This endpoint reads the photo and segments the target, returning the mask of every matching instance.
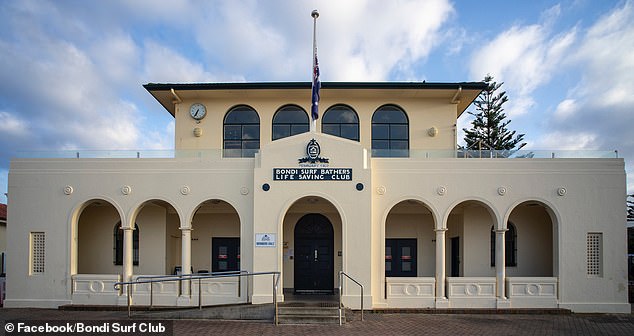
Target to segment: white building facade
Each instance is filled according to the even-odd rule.
[[[110,157],[91,158],[89,153],[78,153],[69,158],[14,158],[9,171],[7,295],[6,307],[56,307],[67,304],[126,305],[126,294],[112,284],[154,275],[245,270],[249,272],[281,271],[281,287],[298,293],[337,292],[340,270],[365,285],[364,302],[372,308],[564,308],[579,312],[630,312],[627,296],[626,234],[623,201],[626,193],[624,162],[612,153],[531,153],[527,155],[456,151],[456,121],[486,85],[482,83],[322,83],[318,132],[309,132],[310,83],[206,83],[200,84],[148,84],[144,86],[176,120],[175,150],[169,153],[145,153],[110,153]],[[199,296],[202,304],[263,303],[272,302],[271,277],[207,279],[200,287],[176,282],[159,283],[152,288],[153,304],[169,306],[198,306]],[[138,284],[131,289],[133,304],[149,304],[150,287]],[[347,285],[342,294],[345,305],[359,308],[359,289]]]

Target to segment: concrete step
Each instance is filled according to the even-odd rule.
[[[278,309],[278,324],[339,324],[339,309],[336,307],[304,307],[280,306]]]
[[[340,311],[335,307],[288,307],[278,306],[278,315],[284,315],[288,314],[293,315],[321,315],[325,316],[338,315]]]

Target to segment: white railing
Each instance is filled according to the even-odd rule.
[[[618,151],[578,150],[522,150],[518,151],[478,150],[427,150],[423,149],[395,150],[371,149],[372,158],[402,158],[425,159],[460,158],[528,159],[579,158],[618,158]],[[209,149],[211,150],[97,150],[53,151],[21,151],[16,153],[17,158],[40,158],[95,159],[103,158],[116,159],[165,159],[176,158],[208,160],[238,158],[252,158],[260,150]]]
[[[154,284],[159,283],[175,283],[179,284],[183,281],[188,281],[190,288],[190,294],[192,293],[191,288],[193,282],[198,282],[198,307],[202,310],[202,283],[209,279],[216,279],[236,277],[240,279],[243,277],[267,275],[272,275],[272,292],[274,311],[274,322],[277,326],[278,321],[277,302],[277,295],[280,275],[280,271],[272,272],[264,272],[248,273],[245,271],[237,271],[235,272],[226,272],[222,274],[211,273],[201,274],[170,275],[162,276],[149,276],[145,278],[138,278],[135,280],[125,282],[121,281],[114,283],[113,288],[116,290],[125,290],[127,299],[128,317],[131,317],[131,309],[133,305],[132,298],[133,292],[139,285],[150,284],[149,289],[151,292]],[[150,299],[151,304],[154,300]],[[152,291],[150,297],[152,297]]]

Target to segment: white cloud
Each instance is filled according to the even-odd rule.
[[[5,133],[5,135],[9,137],[20,136],[27,134],[27,125],[25,121],[21,119],[14,115],[4,111],[0,111],[0,132]]]
[[[471,78],[482,78],[487,74],[492,74],[497,82],[505,82],[505,88],[512,98],[506,109],[509,116],[519,116],[529,111],[535,104],[532,95],[536,88],[550,81],[558,70],[566,63],[566,56],[575,42],[577,34],[577,29],[557,34],[552,31],[551,24],[561,12],[559,7],[555,6],[542,14],[543,22],[536,24],[524,26],[516,25],[498,35],[492,40],[474,53],[470,66]]]
[[[371,0],[352,1],[320,2],[318,8],[321,14],[317,21],[318,52],[323,80],[363,81],[370,80],[386,80],[390,75],[409,76],[414,63],[426,57],[444,34],[441,29],[454,9],[447,0],[390,2]],[[223,65],[231,64],[235,71],[244,74],[250,80],[310,80],[313,22],[310,16],[313,4],[302,2],[247,2],[225,2],[197,24],[197,41],[209,59]]]
[[[136,69],[140,66],[140,58],[141,50],[135,43],[130,35],[121,33],[119,34],[110,34],[99,40],[94,43],[87,52],[90,54],[91,60],[97,68],[101,69],[100,75],[103,75],[107,81],[117,85],[125,85],[138,80]]]
[[[156,42],[148,41],[144,47],[144,77],[151,82],[209,82],[214,81],[214,76],[205,70],[201,64],[194,63],[182,55],[167,47]]]
[[[565,99],[559,103],[556,109],[554,114],[555,118],[562,120],[570,117],[577,111],[578,107],[575,100],[573,99]]]
[[[554,132],[546,134],[540,138],[537,142],[531,144],[527,147],[531,149],[546,149],[569,150],[598,150],[596,142],[600,135],[590,132],[577,132],[573,133],[564,131],[554,131]]]
[[[581,74],[581,80],[560,103],[552,118],[547,122],[549,135],[544,138],[555,138],[558,133],[562,139],[576,139],[578,134],[593,134],[594,137],[587,138],[582,137],[577,147],[590,149],[595,148],[606,150],[619,150],[619,156],[625,158],[628,175],[628,191],[634,193],[634,139],[632,133],[634,122],[634,96],[628,93],[634,73],[634,5],[629,0],[602,17],[587,30],[578,43],[576,51],[570,54],[570,61],[575,70]]]

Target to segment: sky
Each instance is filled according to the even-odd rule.
[[[504,106],[512,130],[525,134],[526,150],[616,150],[626,163],[628,193],[634,193],[634,95],[630,87],[634,78],[634,1],[583,0],[469,1],[429,0],[275,1],[120,0],[100,1],[65,0],[2,0],[0,8],[0,202],[5,203],[10,159],[34,151],[138,149],[172,149],[174,145],[174,119],[141,86],[146,83],[311,81],[313,9],[318,9],[317,36],[321,81],[406,81],[449,82],[480,81],[490,73],[510,98]],[[458,122],[458,129],[469,127],[470,116],[465,112]]]

